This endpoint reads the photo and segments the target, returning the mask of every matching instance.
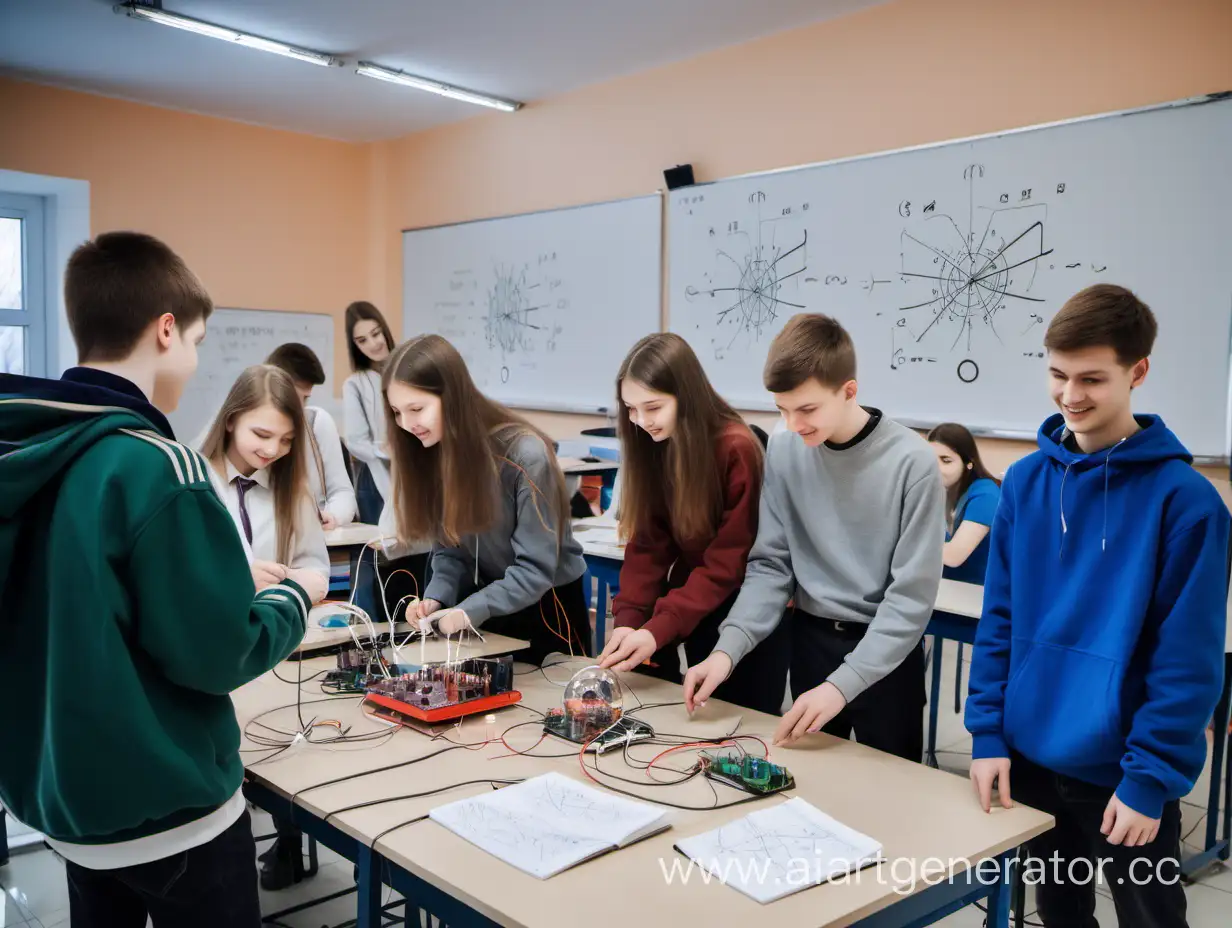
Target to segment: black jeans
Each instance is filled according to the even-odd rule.
[[[1047,928],[1098,928],[1095,912],[1095,880],[1092,874],[1101,873],[1104,884],[1112,895],[1119,925],[1135,928],[1186,928],[1186,897],[1180,879],[1180,802],[1166,803],[1157,839],[1142,847],[1113,846],[1099,830],[1113,789],[1098,786],[1050,771],[1015,753],[1011,756],[1010,789],[1012,800],[1055,816],[1056,827],[1028,843],[1029,859],[1021,868],[1028,885],[1035,885],[1039,918]]]
[[[791,615],[790,610],[773,632],[740,661],[729,676],[713,693],[714,698],[740,706],[773,715],[781,715],[785,697],[789,661]],[[684,642],[687,666],[692,666],[704,660],[713,650],[719,638],[719,627],[728,614],[738,594],[732,596],[704,619]],[[637,668],[641,672],[679,684],[683,683],[677,641],[658,650],[650,659],[650,664]]]
[[[207,844],[151,863],[114,870],[92,870],[66,862],[72,928],[144,928],[148,916],[156,928],[259,928],[261,924],[254,841],[247,809],[231,827]]]
[[[924,741],[923,710],[926,702],[925,665],[922,645],[917,645],[897,667],[854,699],[821,730],[826,733],[846,740],[853,733],[860,744],[916,762],[922,761]],[[797,610],[792,624],[791,687],[793,699],[823,683],[843,662],[864,636],[868,626],[857,623],[839,623]]]
[[[592,636],[588,610],[585,603],[583,577],[558,586],[533,605],[514,614],[492,617],[482,624],[479,631],[528,640],[531,646],[514,654],[517,659],[541,665],[548,653],[557,652],[582,656],[591,654]]]

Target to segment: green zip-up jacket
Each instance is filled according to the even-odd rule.
[[[101,374],[130,389],[123,393],[89,384],[0,375],[0,675],[5,695],[0,701],[0,802],[19,819],[54,839],[81,844],[107,844],[153,835],[208,815],[234,795],[243,781],[240,734],[229,693],[284,660],[302,638],[310,604],[306,592],[291,581],[256,594],[250,568],[231,518],[210,485],[205,459],[172,439],[166,422],[127,381]]]

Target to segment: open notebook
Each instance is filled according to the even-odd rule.
[[[514,785],[436,808],[429,817],[479,848],[542,880],[596,856],[646,838],[669,827],[663,808],[614,796],[553,772]]]
[[[850,874],[882,860],[882,847],[878,842],[837,822],[801,798],[794,799],[750,814],[712,831],[680,840],[675,846],[699,867],[717,876],[728,885],[761,903],[771,902],[806,888]]]

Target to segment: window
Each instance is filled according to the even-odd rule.
[[[47,372],[46,326],[44,292],[44,216],[43,199],[36,197],[0,193],[0,372],[44,376]]]

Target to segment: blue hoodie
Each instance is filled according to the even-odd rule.
[[[1188,795],[1205,762],[1205,730],[1221,692],[1227,610],[1229,512],[1211,483],[1191,467],[1192,457],[1158,416],[1137,416],[1141,431],[1106,449],[1088,455],[1068,449],[1062,415],[1053,415],[1039,429],[1039,450],[1013,465],[1007,473],[992,531],[982,617],[978,628],[965,716],[975,759],[1008,757],[1010,748],[1047,769],[1114,790],[1123,803],[1142,814],[1159,819],[1165,802]]]

